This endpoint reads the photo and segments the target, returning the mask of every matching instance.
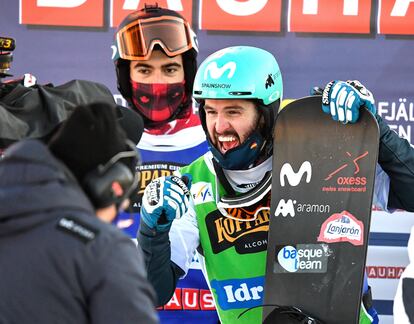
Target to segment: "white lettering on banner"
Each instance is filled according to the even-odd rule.
[[[409,6],[414,0],[396,0],[392,10],[391,12],[391,16],[399,17],[403,17],[406,16]]]
[[[302,13],[305,15],[316,15],[318,12],[318,0],[304,0],[303,2],[303,6]]]
[[[344,0],[343,15],[346,16],[358,16],[358,6],[359,0]]]
[[[207,289],[187,288],[176,288],[174,293],[172,297],[169,302],[164,305],[161,309],[166,310],[187,310],[196,311],[215,310],[215,307],[213,297],[211,291]]]
[[[167,5],[169,9],[176,11],[183,11],[183,7],[182,2],[181,0],[167,0]],[[139,6],[140,0],[125,0],[122,8],[125,10],[137,10]]]
[[[378,114],[386,121],[390,128],[396,132],[399,136],[404,138],[410,142],[413,147],[414,145],[414,140],[412,137],[411,122],[414,122],[414,102],[407,102],[407,98],[399,98],[398,102],[386,102],[382,101],[378,103]],[[404,121],[409,123],[408,125],[400,125],[394,124],[391,122],[398,122],[400,121]]]
[[[179,299],[177,294],[174,294],[167,304],[165,305],[169,307],[174,307],[174,306],[178,308],[180,308],[181,307]]]
[[[303,162],[298,172],[296,173],[294,172],[292,167],[289,163],[285,163],[282,167],[280,173],[280,183],[283,188],[285,185],[285,178],[286,176],[288,181],[291,186],[297,186],[300,182],[305,172],[306,174],[306,182],[309,183],[311,179],[312,173],[312,167],[309,161],[304,161],[306,162]]]
[[[228,285],[223,287],[226,293],[228,303],[241,302],[252,300],[260,300],[261,298],[260,294],[258,293],[263,292],[263,288],[262,286],[248,287],[246,283],[242,283],[239,288],[233,290],[233,286],[232,285]]]
[[[215,309],[215,306],[213,297],[211,293],[211,292],[207,291],[210,293],[201,294],[200,299],[200,303],[206,308],[211,309]]]
[[[344,16],[357,16],[358,14],[358,1],[360,0],[344,0],[343,13]],[[318,13],[318,1],[320,0],[304,0],[303,2],[303,6],[302,13],[305,15],[317,15]]]
[[[405,268],[406,267],[398,266],[366,266],[366,271],[369,279],[370,278],[391,279],[399,279]]]
[[[71,8],[78,7],[84,4],[87,0],[37,0],[37,6],[40,7],[48,7],[67,8]]]
[[[197,307],[197,302],[198,292],[194,290],[190,293],[185,294],[184,297],[184,304],[188,305],[188,307],[193,308]]]
[[[397,121],[401,120],[408,121],[414,121],[414,102],[407,103],[407,98],[399,98],[399,104],[395,102],[378,102],[378,114],[385,119],[391,121]]]
[[[236,70],[236,63],[234,62],[230,62],[226,63],[223,67],[219,68],[216,62],[211,62],[207,67],[204,73],[204,79],[206,80],[209,72],[211,78],[216,79],[220,78],[228,69],[228,73],[227,77],[228,79],[232,78]]]
[[[199,29],[218,30],[262,31],[279,32],[283,17],[287,17],[287,31],[311,33],[331,33],[372,34],[372,26],[377,25],[377,34],[406,35],[414,35],[414,14],[412,10],[413,0],[405,0],[383,1],[378,5],[373,1],[346,0],[329,2],[316,0],[289,1],[289,6],[282,6],[283,0],[213,0],[209,1],[201,1],[198,15]],[[103,27],[106,21],[110,21],[110,27],[117,27],[126,14],[143,6],[146,1],[134,0],[111,0],[109,10],[104,10],[104,4],[108,1],[98,0],[19,0],[21,14],[19,20],[21,24],[38,25],[86,27]],[[182,13],[192,22],[192,5],[198,1],[164,0],[167,7]],[[105,19],[104,14],[109,14],[109,19]],[[281,11],[286,8],[287,14]],[[223,19],[227,24],[222,24]]]
[[[246,16],[253,15],[257,13],[263,9],[266,5],[269,0],[248,0],[243,2],[232,0],[216,0],[219,7],[224,11],[232,15],[237,16]]]

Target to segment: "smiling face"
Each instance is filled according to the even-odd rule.
[[[184,70],[182,58],[182,55],[178,55],[174,57],[168,57],[165,53],[160,50],[153,51],[149,60],[135,61],[130,61],[130,79],[136,82],[150,84],[154,83],[161,84],[182,82],[184,79]]]
[[[207,99],[206,98],[204,108],[206,116],[206,123],[211,142],[223,155],[225,152],[242,144],[257,127],[260,116],[253,101],[236,99],[237,100]]]

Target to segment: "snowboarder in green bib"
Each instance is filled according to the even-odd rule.
[[[138,235],[138,241],[145,254],[149,279],[157,292],[159,305],[166,303],[173,293],[178,279],[184,277],[188,270],[196,251],[213,295],[218,314],[222,323],[262,323],[262,304],[268,230],[269,224],[273,141],[272,135],[283,92],[282,76],[277,61],[271,53],[255,47],[238,46],[223,49],[209,56],[199,67],[194,84],[193,96],[200,104],[200,119],[207,137],[210,151],[172,176],[159,178],[152,181],[145,190],[141,212],[142,220]],[[364,105],[364,99],[357,90],[344,83],[357,99],[347,108],[356,110]],[[373,321],[365,310],[361,312],[363,320]],[[383,172],[376,179],[388,176]],[[331,107],[335,108],[336,101],[332,100]],[[389,194],[380,196],[387,200]],[[248,308],[253,308],[241,316]]]

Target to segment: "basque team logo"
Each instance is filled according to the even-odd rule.
[[[328,258],[331,254],[331,252],[326,244],[296,244],[298,245],[277,246],[276,249],[275,260],[273,268],[274,273],[327,273]]]

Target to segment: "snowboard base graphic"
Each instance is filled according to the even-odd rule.
[[[287,105],[279,114],[276,124],[274,140],[272,194],[263,305],[276,305],[272,307],[263,307],[263,320],[278,306],[295,306],[310,315],[330,324],[343,324],[358,323],[371,213],[373,190],[378,148],[378,126],[374,117],[365,109],[361,109],[360,117],[357,123],[344,125],[332,120],[330,116],[322,112],[320,95],[297,100]]]

